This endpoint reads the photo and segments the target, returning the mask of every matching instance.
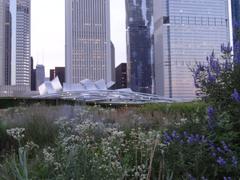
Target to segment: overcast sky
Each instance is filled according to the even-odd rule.
[[[46,75],[49,76],[49,69],[58,66],[64,66],[65,62],[65,47],[64,49],[65,41],[65,9],[64,11],[65,0],[32,0],[32,25],[31,48],[32,55],[34,59],[34,65],[39,64],[44,64],[45,66]],[[125,0],[110,0],[111,6],[111,38],[115,46],[116,56],[116,65],[122,62],[126,62],[126,45],[125,22]]]

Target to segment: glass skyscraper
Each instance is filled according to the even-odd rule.
[[[193,81],[192,72],[189,70],[194,66],[196,62],[200,62],[204,63],[206,60],[206,56],[210,55],[213,49],[216,55],[220,55],[220,47],[222,43],[226,44],[230,41],[228,0],[154,0],[154,22],[155,32],[154,36],[155,54],[155,82],[156,93],[166,97],[181,98],[195,98],[195,89]]]
[[[127,40],[127,52],[128,74],[128,85],[132,90],[145,93],[154,93],[154,76],[153,65],[154,63],[153,48],[153,1],[152,0],[125,0],[126,8],[126,18]]]
[[[65,14],[66,22],[65,20],[66,36],[66,83],[78,83],[82,80],[86,79],[95,80],[105,79],[107,82],[112,80],[112,71],[111,52],[110,29],[110,4],[109,0],[65,0],[65,7],[66,9]]]
[[[5,0],[0,0],[0,85],[4,85],[5,83]]]
[[[240,56],[239,42],[238,44],[237,41],[240,41],[240,0],[231,0],[232,6],[232,14],[233,30],[233,37],[234,49],[236,57],[239,58],[238,56]]]
[[[9,7],[9,0],[0,0],[0,85],[10,85],[11,83],[11,26],[11,19]]]

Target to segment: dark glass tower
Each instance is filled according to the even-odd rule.
[[[240,0],[232,0],[232,13],[233,29],[233,36],[234,50],[235,56],[236,58],[240,58],[240,43],[239,45],[240,37]]]
[[[10,7],[9,0],[7,0],[5,3],[5,85],[11,85],[11,45],[11,30],[12,32],[11,25],[11,20]]]
[[[153,0],[126,0],[126,18],[127,40],[127,52],[128,74],[128,85],[132,90],[145,93],[154,93],[153,88],[154,90],[153,61],[153,4]]]

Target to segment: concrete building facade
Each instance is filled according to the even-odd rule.
[[[111,53],[110,30],[110,4],[109,0],[65,0],[65,22],[66,34],[65,38],[66,56],[65,60],[66,70],[66,83],[79,83],[81,80],[86,79],[95,80],[104,79],[107,81],[112,81],[112,70]]]
[[[10,2],[11,24],[11,85],[25,85],[30,87],[31,79],[31,62],[30,58],[31,46],[31,0],[11,0]]]

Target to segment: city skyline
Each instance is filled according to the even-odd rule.
[[[34,68],[38,64],[44,64],[46,69],[46,76],[49,77],[49,70],[57,66],[65,66],[65,9],[65,4],[64,0],[36,0],[32,2],[32,55],[34,59]],[[110,0],[111,12],[111,39],[114,44],[116,53],[116,66],[122,62],[126,62],[126,45],[125,20],[125,0],[119,1]],[[44,13],[45,14],[41,15],[43,7],[44,9]],[[52,12],[54,8],[54,13]]]

